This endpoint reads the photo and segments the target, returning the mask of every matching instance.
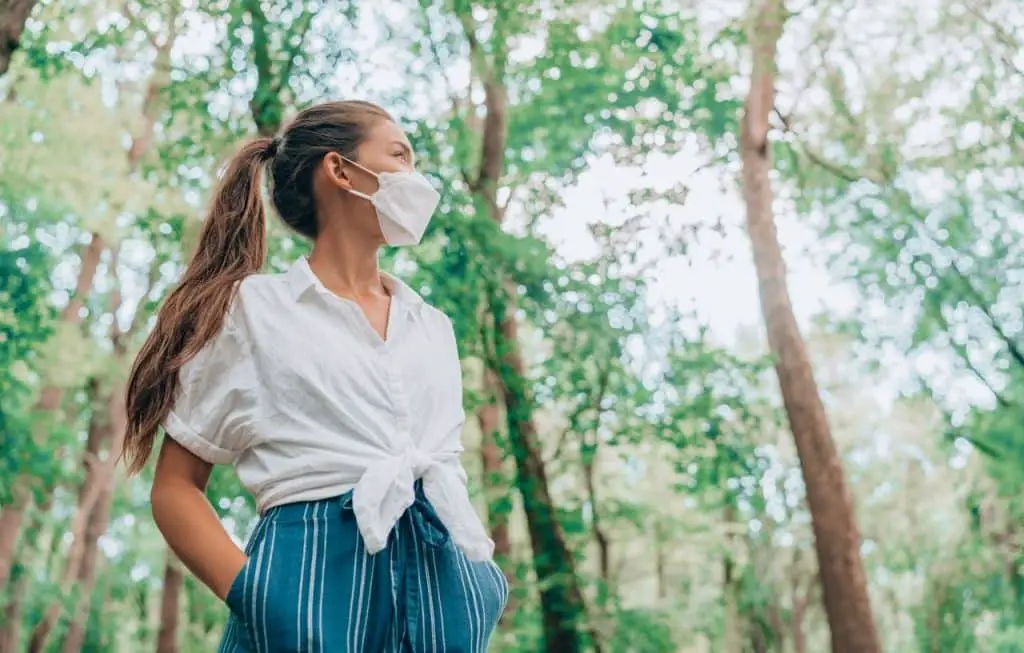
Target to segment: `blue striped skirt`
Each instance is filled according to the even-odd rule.
[[[277,506],[263,514],[245,550],[249,559],[233,583],[226,600],[231,612],[219,649],[220,653],[362,653],[451,653],[484,651],[507,601],[508,587],[504,575],[493,562],[471,562],[452,542],[447,531],[417,483],[415,504],[402,516],[391,533],[387,548],[374,555],[367,554],[351,507],[351,492],[336,498]]]

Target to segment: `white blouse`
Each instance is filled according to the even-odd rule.
[[[276,505],[332,497],[353,489],[353,509],[367,548],[372,554],[382,550],[396,521],[414,501],[414,481],[422,478],[424,491],[457,545],[473,560],[491,559],[493,546],[469,499],[466,475],[459,458],[464,419],[461,369],[451,320],[399,280],[385,276],[392,299],[385,341],[374,331],[358,304],[327,291],[303,257],[284,275],[255,275],[242,281],[221,333],[180,371],[180,390],[164,426],[168,435],[200,458],[213,464],[233,464],[244,487],[254,495],[260,512]]]

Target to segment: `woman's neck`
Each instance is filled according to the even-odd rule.
[[[309,258],[310,268],[325,287],[336,294],[356,298],[360,298],[388,294],[382,283],[377,256],[378,248],[376,244],[359,242],[359,238],[333,238],[326,233],[317,238]]]

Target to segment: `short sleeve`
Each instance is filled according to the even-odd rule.
[[[229,314],[220,333],[180,370],[179,387],[173,406],[164,423],[165,430],[170,437],[201,459],[212,464],[232,464],[251,442],[251,426],[255,418],[256,375],[250,347],[243,331],[237,327],[233,315]]]

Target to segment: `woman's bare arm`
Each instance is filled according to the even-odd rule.
[[[189,570],[221,599],[225,599],[235,578],[245,562],[246,556],[232,540],[222,525],[204,493],[212,467],[170,438],[165,438],[158,458],[151,495],[152,512],[158,528],[172,550]]]

